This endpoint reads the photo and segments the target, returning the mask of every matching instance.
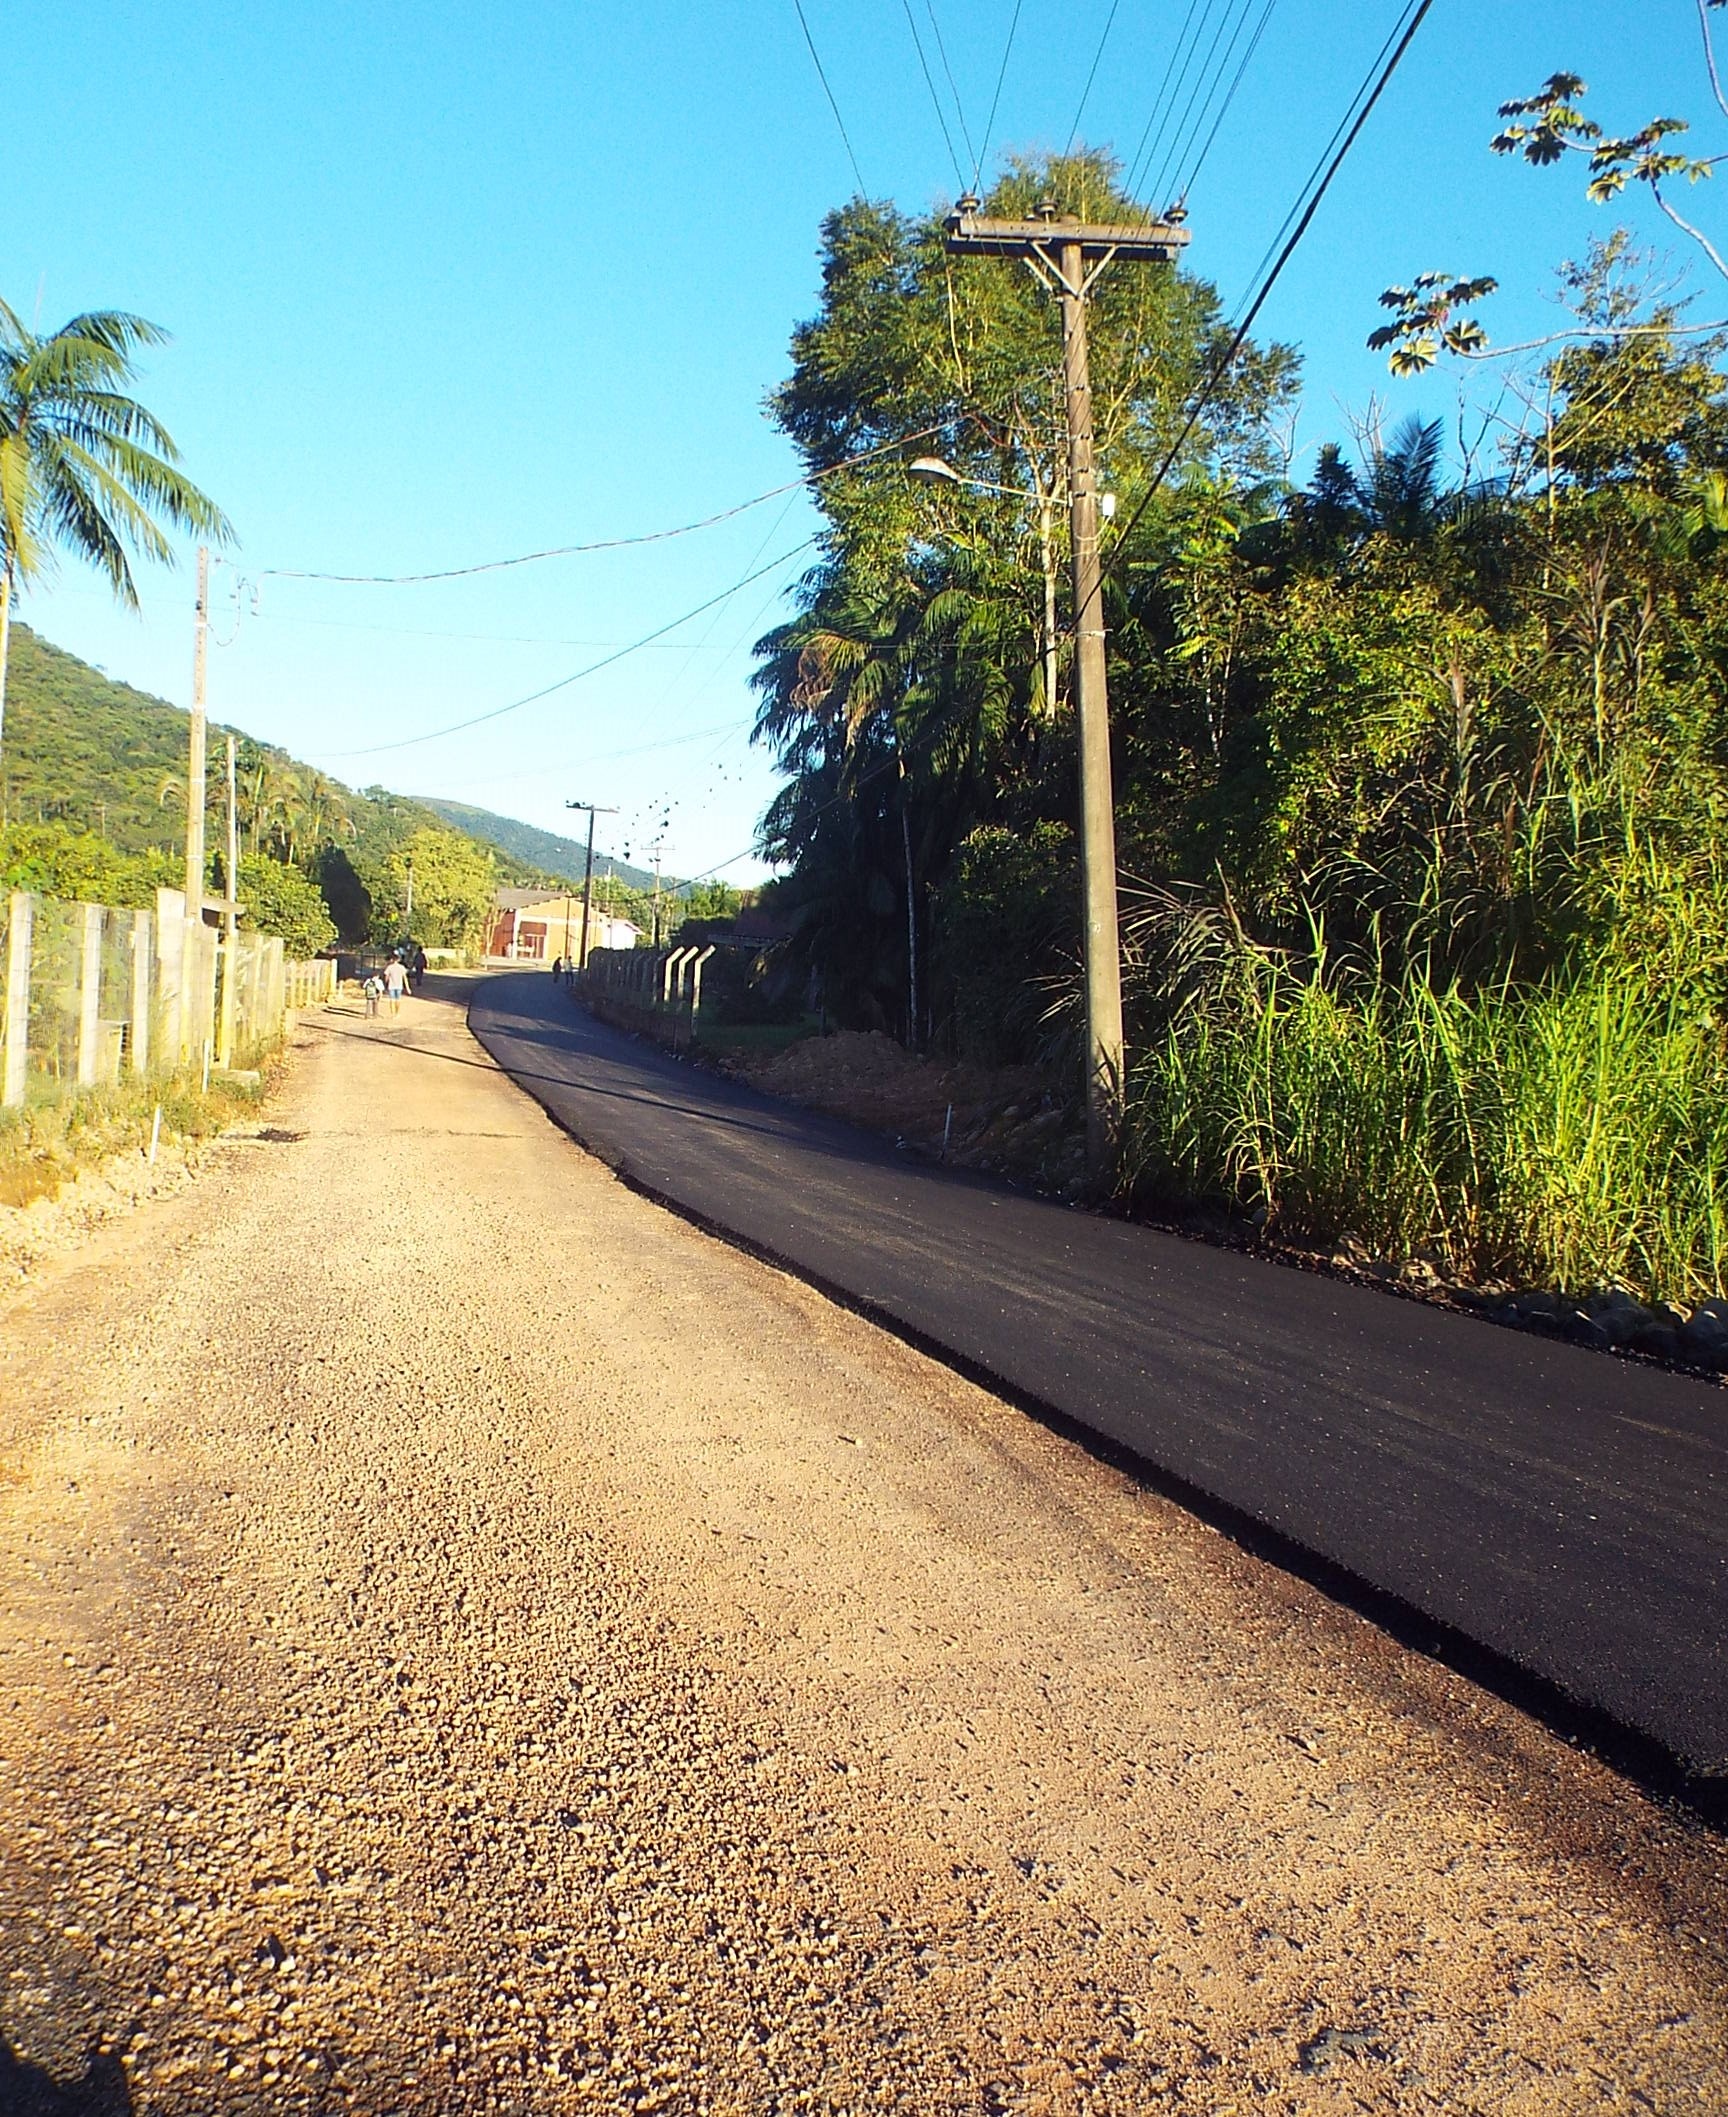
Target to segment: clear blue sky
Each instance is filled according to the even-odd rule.
[[[141,388],[242,534],[236,569],[425,570],[686,522],[796,476],[760,407],[785,368],[788,331],[815,306],[819,220],[855,186],[791,2],[590,4],[303,4],[237,9],[26,0],[12,11],[0,295],[48,327],[87,305],[132,307],[174,331]],[[466,736],[382,749],[539,688],[728,588],[808,535],[814,517],[797,494],[698,537],[435,587],[350,589],[266,579],[255,619],[218,600],[211,712],[357,783],[470,800],[558,829],[570,796],[619,806],[613,847],[640,853],[664,814],[668,867],[695,873],[746,849],[772,776],[747,743],[749,644],[774,618],[801,556],[617,667]],[[1551,268],[1612,219],[1583,202],[1578,170],[1541,174],[1487,155],[1496,104],[1564,65],[1587,77],[1597,117],[1627,129],[1660,112],[1692,116],[1702,152],[1724,144],[1698,58],[1693,0],[1441,0],[1260,326],[1303,347],[1308,375],[1300,438],[1308,450],[1378,389],[1397,411],[1450,407],[1453,382],[1395,386],[1363,345],[1382,286],[1428,267],[1495,272],[1507,290],[1486,313],[1502,339],[1541,327]],[[1397,0],[1282,0],[1192,200],[1192,264],[1234,302],[1394,16]],[[868,190],[914,209],[952,197],[955,181],[898,0],[805,0]],[[148,575],[143,620],[115,611],[94,579],[71,569],[23,605],[26,621],[114,674],[184,703],[190,686],[190,569]],[[1110,0],[1023,0],[989,153],[1064,144]],[[1132,152],[1188,0],[1121,0],[1081,134]],[[1001,61],[1013,0],[935,0],[969,127],[981,131]]]

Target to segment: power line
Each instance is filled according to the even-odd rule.
[[[1114,555],[1105,570],[1112,570],[1126,547],[1128,537],[1147,510],[1199,420],[1202,411],[1246,341],[1248,332],[1313,220],[1336,175],[1400,65],[1435,0],[1412,0],[1386,41],[1332,137],[1338,143],[1316,187],[1310,173],[1306,206],[1301,192],[1291,214],[1300,214],[1220,359],[1216,360],[1182,427],[1134,511],[1117,536]]]
[[[485,632],[380,624],[363,621],[322,618],[260,607],[250,615],[269,623],[311,628],[347,630],[393,638],[429,639],[470,643],[596,648],[603,648],[621,644],[613,640],[567,635],[503,635]],[[676,644],[664,650],[670,652],[695,651]]]
[[[899,765],[898,757],[890,757],[864,771],[839,791],[823,800],[805,813],[802,820],[805,824],[854,799],[859,789],[890,771],[898,771]],[[707,879],[746,858],[761,857],[757,849],[759,840],[753,840],[750,846],[707,869],[682,879],[692,882]]]
[[[975,191],[980,180],[983,162],[987,155],[1007,70],[1022,10],[1023,0],[1015,0],[1014,6],[990,107],[975,165],[973,187]]]
[[[723,735],[736,735],[754,716],[746,715],[651,742],[602,753],[587,753],[583,757],[543,763],[528,771],[465,778],[465,787],[473,788],[514,785],[530,779],[541,781],[559,773],[586,770],[589,766],[632,758],[688,745]]]
[[[1245,53],[1227,92],[1219,106],[1210,130],[1192,166],[1180,184],[1178,197],[1185,200],[1202,170],[1263,38],[1278,0],[1265,0],[1264,8]]]
[[[706,646],[720,620],[720,609],[717,605],[699,639],[691,644],[680,667],[669,679],[649,711],[657,713],[682,683],[697,656]],[[777,538],[794,502],[789,498],[786,505],[770,525],[746,563],[746,574],[756,567],[770,543]],[[773,601],[779,590],[770,591],[769,601]]]
[[[1120,5],[1120,0],[1112,0],[1083,88],[1063,153],[1065,159],[1072,152],[1086,106],[1090,96]]]
[[[1173,111],[1184,86],[1207,19],[1213,12],[1217,0],[1189,0],[1189,5],[1151,111],[1125,178],[1124,189],[1131,194],[1139,192],[1142,169],[1162,118]]]
[[[924,0],[925,8],[943,70],[954,105],[963,144],[969,157],[974,152],[964,112],[963,103],[947,54],[933,0]]]
[[[923,44],[909,0],[901,1],[921,69],[956,178],[959,189],[965,190],[965,180],[931,71],[928,64]]]
[[[1413,0],[1403,0],[1404,12],[1394,22],[1358,88],[1315,160],[1294,201],[1268,243],[1246,284],[1241,299],[1247,300],[1284,240],[1286,234],[1302,211],[1304,202],[1352,122],[1370,81],[1382,66],[1400,37]]]
[[[1195,78],[1182,112],[1169,136],[1169,142],[1148,188],[1149,196],[1161,202],[1166,196],[1166,180],[1180,160],[1183,140],[1203,122],[1218,80],[1227,66],[1248,14],[1251,0],[1228,0]],[[1225,46],[1227,32],[1231,41]]]
[[[832,111],[854,174],[860,196],[867,195],[867,189],[838,104],[824,68],[806,18],[802,0],[793,0],[799,22],[819,79]]]
[[[342,758],[385,754],[439,739],[496,720],[565,689],[631,655],[731,597],[746,586],[817,542],[819,535],[811,535],[736,582],[732,586],[639,639],[529,695],[452,725],[398,741],[330,754]]]
[[[644,546],[690,535],[724,523],[773,500],[886,455],[901,451],[910,443],[940,433],[941,426],[933,425],[848,457],[824,469],[813,470],[708,517],[668,529],[628,536],[550,548],[460,567],[413,574],[367,575],[280,568],[264,568],[256,578],[287,579],[339,585],[386,586],[424,585],[515,568],[548,560]]]

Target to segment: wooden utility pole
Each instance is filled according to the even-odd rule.
[[[1059,217],[1048,203],[1024,221],[981,218],[977,198],[965,197],[946,223],[949,252],[1020,259],[1057,296],[1061,307],[1068,437],[1076,691],[1080,760],[1081,853],[1087,1033],[1087,1142],[1089,1171],[1095,1187],[1107,1186],[1115,1171],[1121,1139],[1124,1071],[1115,841],[1093,425],[1087,342],[1087,305],[1093,284],[1112,261],[1173,263],[1188,240],[1187,230],[1171,222],[1093,224]]]
[[[589,816],[586,850],[582,917],[578,966],[585,974],[589,950],[595,830],[597,813],[618,814],[617,808],[601,808],[578,801],[566,801],[565,808],[580,811],[585,809]]]
[[[197,922],[202,920],[205,889],[206,717],[206,674],[208,637],[209,547],[200,545],[197,555],[193,681],[187,782],[184,886],[187,918]]]

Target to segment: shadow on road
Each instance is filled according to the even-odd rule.
[[[772,1116],[726,1115],[709,1104],[676,1100],[668,1094],[647,1094],[572,1080],[568,1074],[543,1074],[514,1061],[506,1068],[495,1061],[488,1062],[419,1045],[395,1035],[368,1033],[302,1017],[299,1027],[330,1037],[359,1041],[454,1065],[497,1073],[521,1083],[539,1083],[564,1090],[578,1090],[584,1095],[634,1104],[773,1139],[781,1138],[787,1128]],[[868,1157],[890,1163],[894,1158],[888,1146],[871,1135],[860,1131],[857,1146],[824,1145],[808,1135],[798,1141],[804,1150],[844,1159]],[[547,1036],[544,1024],[525,1017],[520,1022],[496,1024],[499,1034],[537,1035],[539,1041],[583,1056],[583,1047],[578,1038],[555,1031]]]
[[[7,2117],[131,2117],[134,2107],[125,2075],[117,2057],[110,2054],[92,2054],[80,2079],[60,2082],[40,2066],[19,2058],[5,2038],[0,2036],[0,2110]]]

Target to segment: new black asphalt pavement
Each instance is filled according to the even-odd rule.
[[[544,973],[511,973],[476,987],[469,1022],[486,1048],[572,1135],[634,1183],[848,1299],[1028,1401],[1095,1432],[1181,1486],[1415,1616],[1482,1648],[1496,1665],[1673,1759],[1714,1811],[1728,1782],[1728,1389],[1028,1195],[991,1180],[914,1161],[882,1138],[723,1080],[592,1018]]]

